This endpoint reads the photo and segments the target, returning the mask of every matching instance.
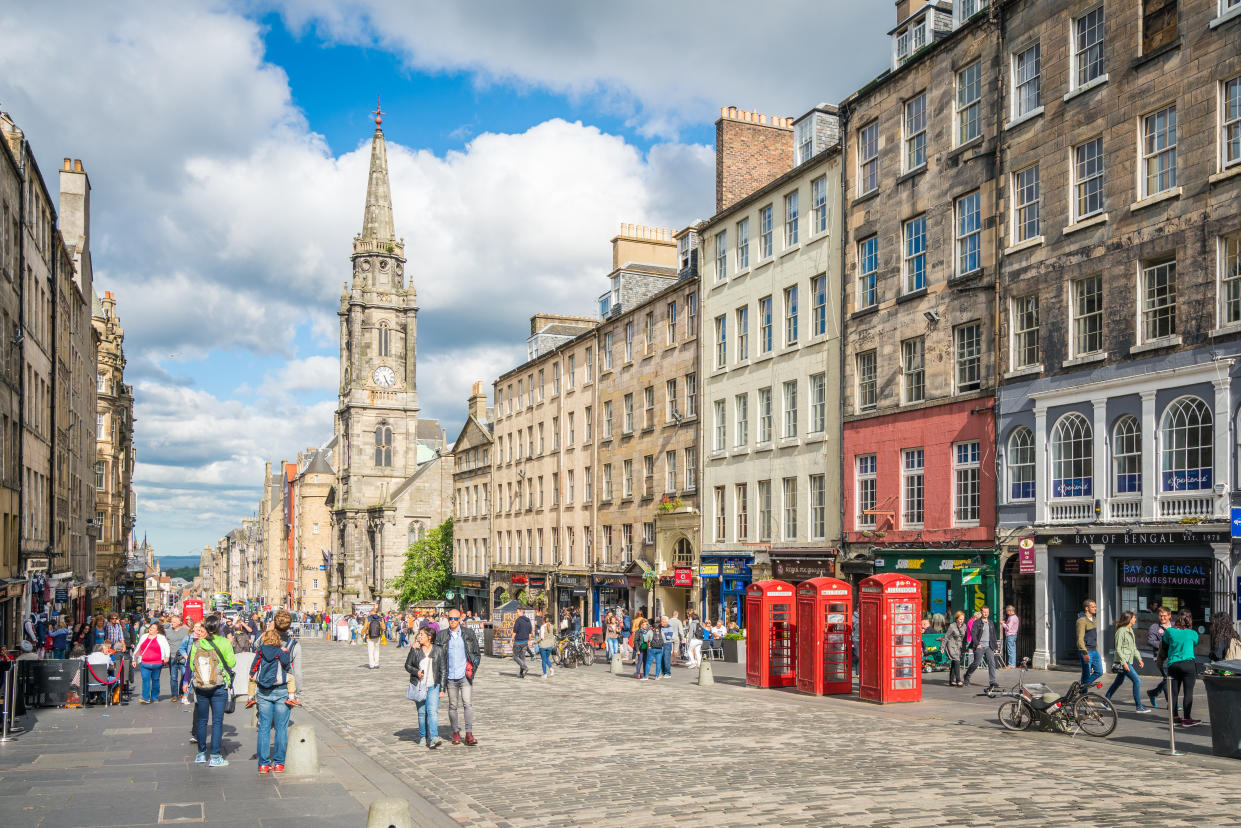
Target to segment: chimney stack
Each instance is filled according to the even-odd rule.
[[[721,108],[721,115],[716,124],[716,211],[720,212],[794,168],[794,154],[793,119],[789,117],[771,116],[726,106]]]
[[[486,405],[487,399],[483,389],[483,383],[480,379],[473,384],[472,393],[468,400],[468,415],[482,423],[487,421],[487,414]]]

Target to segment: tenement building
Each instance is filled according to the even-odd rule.
[[[1001,533],[1010,550],[1025,545],[1028,559],[1012,566],[1014,598],[1032,620],[1034,664],[1077,662],[1074,622],[1085,598],[1097,601],[1103,631],[1126,609],[1137,613],[1139,642],[1157,604],[1191,611],[1200,626],[1217,613],[1234,613],[1238,557],[1229,543],[1229,518],[1237,476],[1237,414],[1241,396],[1241,157],[1241,5],[1230,0],[1149,0],[1120,3],[1020,0],[1004,4],[1004,26],[986,39],[1001,46],[999,72],[984,79],[986,90],[1000,89],[1004,143],[996,172],[1004,203],[998,224],[1002,250],[999,357],[1003,381],[998,397]],[[1100,652],[1111,651],[1110,633],[1100,641]]]
[[[133,438],[133,388],[125,382],[124,330],[117,315],[115,295],[107,290],[102,298],[94,297],[94,310],[91,321],[98,339],[96,390],[96,452],[94,460],[95,518],[97,535],[96,556],[96,573],[101,584],[113,585],[126,564],[127,540],[133,530],[135,511],[133,480],[135,453]]]
[[[288,546],[289,561],[286,568],[293,596],[290,606],[300,612],[321,612],[328,608],[326,572],[331,542],[331,514],[326,500],[337,479],[331,463],[331,446],[316,449],[310,448],[301,453],[286,479],[283,493],[291,542]]]
[[[21,385],[23,370],[20,345],[13,343],[11,336],[0,336],[0,501],[0,582],[6,585],[0,596],[0,642],[12,651],[20,642],[22,599],[19,589],[10,591],[8,585],[16,582],[19,572],[21,472],[19,465],[20,426],[22,413]],[[0,273],[4,278],[0,280],[0,332],[14,332],[21,312],[20,279],[22,265],[20,221],[23,192],[23,171],[9,142],[0,139]]]
[[[840,568],[851,575],[898,570],[922,582],[924,608],[939,615],[999,603],[1000,562],[995,548],[994,323],[999,229],[993,225],[997,199],[996,157],[1003,139],[996,74],[1008,75],[1007,59],[997,46],[1001,28],[983,2],[898,2],[888,70],[844,101],[845,306],[843,463],[845,545],[850,558]]]
[[[467,418],[454,445],[453,502],[454,509],[453,540],[454,546],[453,589],[457,607],[476,612],[489,612],[489,550],[492,534],[492,479],[493,423],[482,381],[474,383],[467,405]]]
[[[726,106],[717,125],[717,213],[698,228],[702,307],[699,343],[703,436],[704,542],[699,570],[702,599],[694,604],[704,618],[744,624],[745,590],[753,578],[774,577],[795,583],[815,576],[834,575],[840,539],[840,195],[841,161],[837,108],[821,104],[799,119],[770,117]]]

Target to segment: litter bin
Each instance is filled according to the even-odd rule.
[[[1228,758],[1241,759],[1241,675],[1224,676],[1216,675],[1203,675],[1202,678],[1206,686],[1212,738],[1212,749],[1214,755]]]

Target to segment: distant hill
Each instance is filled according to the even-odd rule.
[[[192,567],[197,568],[201,561],[200,556],[194,555],[177,555],[171,556],[157,555],[161,567],[167,572],[172,569],[182,567]]]
[[[183,566],[185,567],[165,568],[165,574],[171,578],[181,578],[191,582],[198,574],[199,566]]]

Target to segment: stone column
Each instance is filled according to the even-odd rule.
[[[1034,548],[1036,565],[1034,585],[1034,616],[1032,620],[1035,639],[1032,666],[1036,669],[1045,669],[1051,661],[1049,641],[1051,623],[1050,618],[1049,583],[1050,559],[1046,544],[1036,544]]]
[[[1107,658],[1107,648],[1105,644],[1105,631],[1111,623],[1113,614],[1110,607],[1104,602],[1105,578],[1104,566],[1106,545],[1102,544],[1091,544],[1090,548],[1094,557],[1094,572],[1093,597],[1097,605],[1096,623],[1098,628],[1097,639],[1097,646],[1103,661],[1103,668],[1105,673],[1110,669]]]
[[[1102,511],[1096,514],[1096,519],[1106,519],[1109,514],[1108,507],[1108,498],[1110,491],[1110,456],[1108,450],[1108,439],[1106,415],[1106,397],[1093,401],[1092,491],[1095,498],[1101,505]]]
[[[1230,464],[1233,443],[1230,413],[1230,377],[1226,375],[1213,381],[1214,389],[1214,442],[1213,473],[1213,513],[1215,517],[1230,518],[1230,499],[1227,495],[1232,478]],[[1218,497],[1215,493],[1220,486],[1224,486]]]
[[[1046,423],[1046,406],[1041,404],[1036,404],[1034,411],[1035,418],[1034,433],[1036,482],[1035,513],[1034,523],[1041,526],[1047,522],[1047,505],[1051,494],[1049,487]]]
[[[1157,472],[1158,452],[1157,425],[1155,415],[1155,403],[1156,393],[1153,389],[1140,392],[1141,402],[1141,430],[1143,451],[1141,456],[1142,486],[1141,517],[1144,522],[1152,521],[1155,517],[1156,508],[1155,495],[1159,484]]]

